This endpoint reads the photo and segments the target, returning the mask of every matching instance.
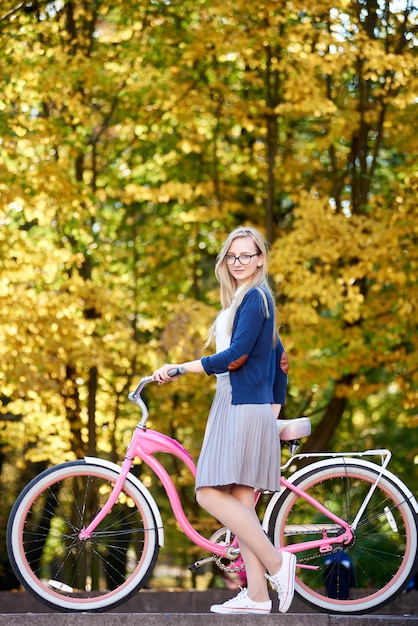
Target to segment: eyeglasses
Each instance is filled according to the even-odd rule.
[[[234,265],[235,261],[239,261],[240,264],[244,265],[248,265],[251,261],[251,260],[254,256],[258,256],[262,253],[254,253],[256,254],[246,255],[248,254],[241,255],[237,257],[235,255],[229,254],[225,255],[224,259],[227,266],[228,265]]]

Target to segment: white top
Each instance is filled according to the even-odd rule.
[[[233,303],[232,303],[228,308],[221,311],[218,316],[216,322],[215,334],[216,346],[216,353],[226,350],[230,346],[231,338],[231,331],[227,328],[229,317]],[[216,374],[216,377],[219,378],[229,376],[229,371],[221,374]],[[242,289],[243,285],[236,290],[234,300]]]
[[[216,351],[217,353],[227,349],[230,345],[231,337],[231,331],[227,329],[227,324],[232,304],[231,306],[224,310],[220,312],[217,318],[216,323],[215,333],[216,345]]]

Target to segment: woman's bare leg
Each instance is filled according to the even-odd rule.
[[[251,487],[239,486],[233,486],[226,488],[201,487],[197,490],[197,500],[200,505],[234,533],[238,539],[243,560],[246,567],[248,597],[257,602],[263,602],[269,599],[265,575],[266,569],[270,574],[278,571],[282,564],[282,556],[274,547],[263,531],[254,507],[254,491]]]
[[[241,551],[241,555],[245,564],[247,580],[247,592],[249,597],[256,602],[264,602],[270,600],[265,577],[266,568],[259,558],[245,542],[242,538],[238,538]],[[251,513],[256,518],[258,526],[260,523],[255,512],[254,501],[254,489],[240,486],[235,486],[231,488],[230,494],[242,503]]]

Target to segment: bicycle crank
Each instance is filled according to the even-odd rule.
[[[233,535],[229,529],[224,527],[219,529],[210,537],[210,542],[218,544],[228,546],[226,550],[226,556],[221,556],[214,554],[208,557],[199,560],[192,564],[189,568],[193,573],[200,567],[206,564],[213,562],[223,571],[231,573],[242,571],[245,567],[244,564],[240,558],[240,548],[232,545]],[[233,564],[238,558],[239,564],[233,566]]]

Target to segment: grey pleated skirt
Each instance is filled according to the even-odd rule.
[[[232,405],[231,388],[229,376],[218,378],[216,393],[209,414],[201,451],[197,464],[196,489],[206,486],[244,485],[266,491],[278,491],[280,487],[280,444],[276,421],[270,404]]]

